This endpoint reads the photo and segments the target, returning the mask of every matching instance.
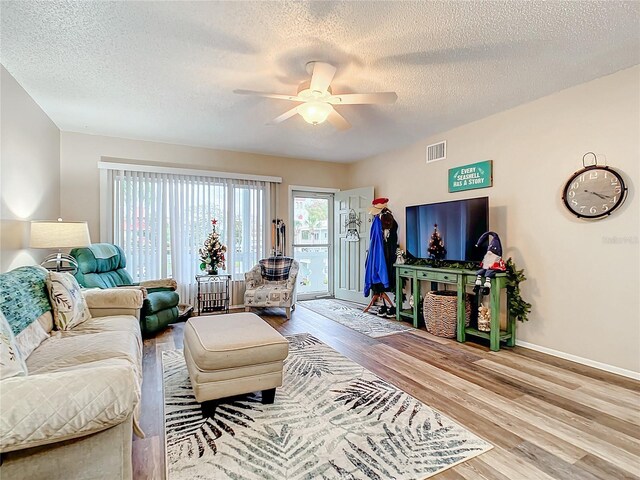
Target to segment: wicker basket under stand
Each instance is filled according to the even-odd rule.
[[[423,304],[423,312],[426,328],[428,332],[434,335],[447,338],[452,338],[456,337],[457,327],[457,291],[429,291],[425,296]],[[469,294],[465,294],[465,323],[467,327],[470,323],[472,307],[473,295]]]

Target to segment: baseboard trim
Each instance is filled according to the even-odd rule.
[[[640,372],[637,372],[600,362],[563,352],[552,349],[527,342],[516,340],[516,345],[536,351],[547,354],[587,366],[619,375],[636,380],[640,380]]]

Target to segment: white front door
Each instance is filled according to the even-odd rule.
[[[299,271],[297,279],[297,295],[299,299],[305,299],[333,296],[333,264],[331,260],[333,253],[333,193],[302,191],[293,191],[292,205],[293,221],[293,256],[299,263]]]
[[[335,223],[334,228],[335,236],[334,247],[335,251],[334,288],[336,298],[365,304],[368,300],[363,296],[365,267],[365,262],[369,244],[370,218],[368,212],[374,197],[374,187],[364,187],[351,190],[341,191],[334,194],[334,215]],[[358,235],[353,233],[354,228]]]

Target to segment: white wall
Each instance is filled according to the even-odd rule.
[[[0,198],[0,273],[22,265],[38,263],[49,252],[28,249],[30,220],[55,220],[60,214],[60,132],[57,127],[4,67],[0,65]]]
[[[92,240],[97,242],[99,238],[99,174],[96,163],[102,159],[107,160],[213,170],[227,172],[277,176],[284,180],[279,189],[277,210],[279,218],[288,219],[288,185],[342,188],[347,182],[346,176],[347,166],[343,164],[279,157],[170,144],[67,132],[61,132],[60,156],[61,174],[61,211],[66,220],[88,220]]]
[[[390,206],[400,225],[401,240],[404,245],[405,206],[488,195],[490,199],[490,227],[501,235],[506,256],[512,256],[519,267],[525,268],[528,279],[523,285],[523,296],[534,305],[529,322],[518,326],[518,338],[523,341],[634,372],[640,372],[640,280],[638,186],[640,182],[640,66],[583,84],[429,138],[403,149],[376,156],[350,165],[351,187],[375,185],[376,195],[390,197]],[[581,158],[588,150],[605,155],[609,164],[622,172],[630,188],[625,205],[611,217],[595,222],[580,220],[566,212],[561,200],[561,191],[570,174],[582,167]],[[494,188],[451,194],[447,192],[447,172],[449,168],[489,159],[494,161]],[[425,162],[426,145],[447,139],[447,159],[427,166]]]

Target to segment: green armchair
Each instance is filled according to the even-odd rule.
[[[178,310],[179,296],[176,292],[177,284],[174,279],[166,279],[134,283],[129,273],[125,270],[126,262],[125,256],[121,248],[116,245],[105,243],[98,243],[87,247],[71,249],[70,255],[78,261],[78,270],[75,276],[80,285],[87,288],[111,288],[131,286],[138,286],[143,287],[144,300],[140,319],[142,334],[147,335],[152,334],[167,327],[171,323],[177,321],[179,315]]]

